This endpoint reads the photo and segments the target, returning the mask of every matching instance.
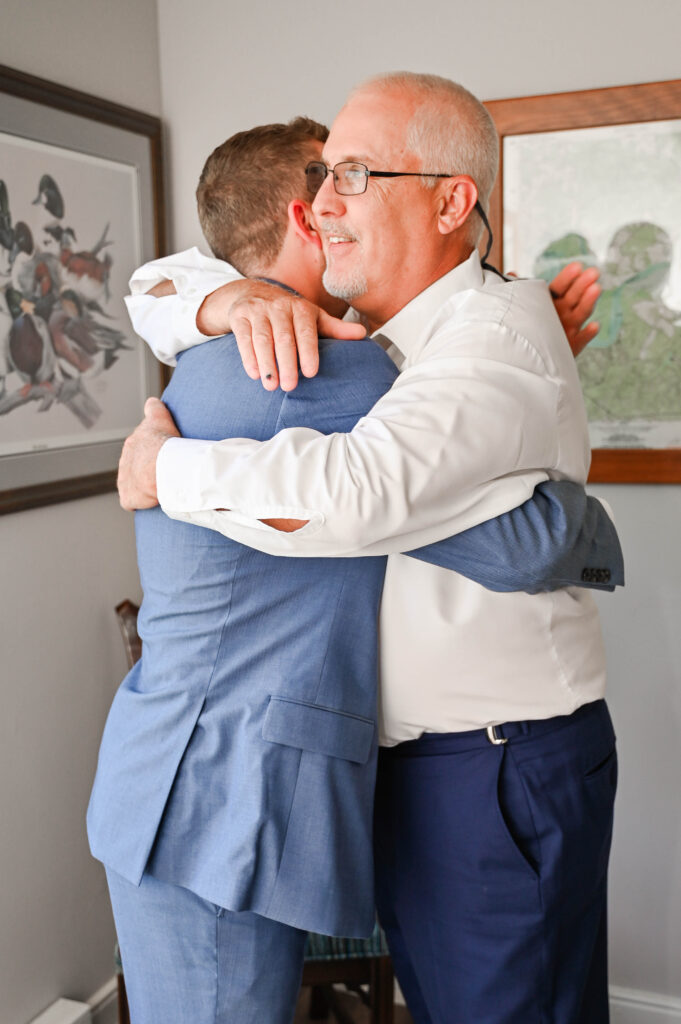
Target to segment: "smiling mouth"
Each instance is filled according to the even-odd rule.
[[[329,234],[327,237],[327,254],[339,255],[348,250],[351,246],[357,242],[357,239],[349,235]]]
[[[340,252],[352,244],[357,242],[358,238],[345,228],[339,225],[336,225],[331,222],[327,222],[321,229],[329,251]]]

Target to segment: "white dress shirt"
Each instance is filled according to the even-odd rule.
[[[196,325],[196,317],[200,306],[207,295],[225,283],[241,279],[242,275],[228,264],[215,258],[206,256],[194,247],[188,250],[144,264],[134,272],[129,282],[130,294],[125,299],[128,312],[136,332],[146,340],[159,361],[175,366],[177,353],[206,341],[207,337],[199,332]],[[177,295],[159,305],[146,294],[150,289],[165,280],[173,281]]]
[[[219,530],[232,538],[272,554],[303,556],[390,554],[381,610],[381,743],[392,744],[429,732],[461,731],[509,721],[566,714],[604,694],[605,660],[597,612],[590,593],[577,587],[540,595],[494,593],[459,575],[396,553],[445,537],[521,504],[546,476],[586,481],[590,457],[587,424],[574,360],[543,281],[504,281],[482,270],[476,253],[408,303],[381,331],[402,373],[393,386],[351,433],[326,436],[301,428],[283,431],[265,444],[243,439],[213,443],[180,439],[165,443],[157,464],[159,500],[169,516]],[[201,286],[185,265],[176,300],[142,299],[146,327],[131,309],[135,328],[148,335],[152,316],[156,335],[174,306],[192,301],[194,313],[218,277]],[[266,526],[259,520],[280,517],[310,520],[300,531],[285,535]],[[194,326],[178,348],[202,339]],[[151,287],[154,264],[138,279]],[[159,275],[177,281],[167,260]],[[185,287],[198,288],[199,295],[182,294]]]

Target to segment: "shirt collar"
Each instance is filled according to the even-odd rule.
[[[455,267],[418,294],[376,332],[371,337],[379,335],[388,340],[399,352],[403,359],[407,359],[421,349],[431,332],[431,323],[446,300],[454,294],[482,287],[484,279],[478,252],[475,250],[467,260]]]

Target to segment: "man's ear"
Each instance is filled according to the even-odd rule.
[[[438,230],[443,234],[453,233],[462,227],[472,212],[478,199],[478,190],[474,181],[469,175],[461,175],[444,181],[444,186],[440,196],[440,203],[438,211]]]
[[[290,225],[296,235],[305,242],[312,245],[321,250],[322,246],[320,237],[315,225],[310,204],[300,199],[293,199],[288,206],[288,217]]]

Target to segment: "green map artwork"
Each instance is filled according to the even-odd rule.
[[[574,260],[599,268],[602,294],[593,315],[600,325],[599,334],[577,359],[593,448],[638,448],[659,449],[681,446],[681,118],[505,136],[503,142],[503,266],[523,276],[539,276],[550,281],[565,264]]]
[[[602,293],[592,317],[600,323],[600,333],[577,361],[589,420],[619,422],[619,433],[610,437],[610,444],[635,446],[641,442],[637,433],[629,436],[622,421],[635,420],[663,421],[677,419],[681,413],[681,311],[668,308],[661,295],[668,281],[672,258],[672,243],[667,233],[659,226],[645,221],[624,225],[615,232],[608,246],[604,263],[600,266]],[[586,237],[576,233],[569,233],[549,244],[535,262],[534,273],[548,281],[567,263],[577,259],[587,266],[597,266],[598,262]]]

